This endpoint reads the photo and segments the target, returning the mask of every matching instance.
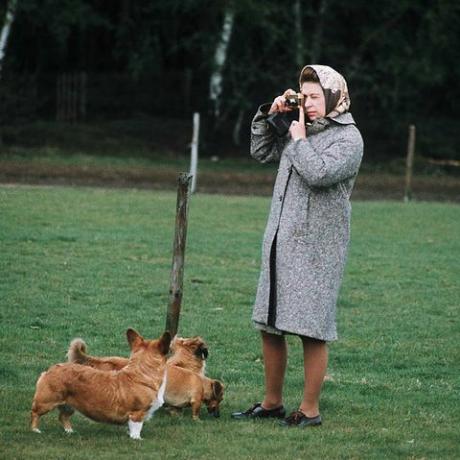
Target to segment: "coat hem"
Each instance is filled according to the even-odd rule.
[[[280,329],[276,327],[253,320],[253,325],[255,329],[266,332],[270,334],[282,336],[287,335],[295,335],[301,337],[307,337],[327,342],[333,342],[338,340],[338,336],[336,335],[325,338],[325,337],[313,332],[311,333],[299,332],[294,330]]]

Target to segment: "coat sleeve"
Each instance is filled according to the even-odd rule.
[[[285,144],[285,140],[275,135],[270,129],[266,121],[270,104],[265,104],[261,106],[253,119],[251,126],[251,132],[250,153],[252,157],[262,163],[266,163],[274,161],[279,161],[283,149]]]
[[[314,147],[309,138],[298,140],[289,144],[285,152],[294,168],[301,177],[307,182],[309,186],[318,187],[330,186],[353,176],[357,174],[361,161],[363,153],[363,143],[361,135],[355,126],[347,126],[338,128],[341,132],[338,133],[337,140],[320,150]]]

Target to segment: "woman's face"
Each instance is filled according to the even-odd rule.
[[[326,115],[325,110],[325,100],[324,93],[320,84],[315,82],[304,82],[301,87],[301,92],[304,96],[304,109],[307,116],[310,121],[320,118],[324,117]]]

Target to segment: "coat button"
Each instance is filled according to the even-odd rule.
[[[279,201],[283,201],[283,195],[280,195],[279,197]]]

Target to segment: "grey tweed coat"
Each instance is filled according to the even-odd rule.
[[[363,141],[351,114],[347,112],[331,119],[317,120],[307,131],[307,138],[293,141],[288,133],[284,138],[278,138],[270,131],[266,122],[266,107],[262,106],[253,120],[251,128],[251,156],[262,162],[279,161],[279,167],[273,193],[270,213],[263,240],[261,271],[252,318],[256,328],[277,334],[289,333],[329,341],[337,340],[336,323],[336,304],[345,264],[349,239],[351,206],[349,200],[363,153]]]

